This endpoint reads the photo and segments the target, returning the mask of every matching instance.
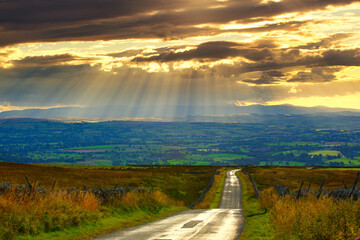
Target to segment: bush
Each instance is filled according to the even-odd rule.
[[[306,195],[297,200],[293,197],[289,195],[282,197],[277,196],[272,190],[267,190],[261,194],[263,197],[261,201],[262,206],[270,209],[272,214],[271,219],[272,223],[275,227],[279,239],[284,238],[314,240],[321,240],[325,239],[332,240],[345,239],[353,240],[360,236],[360,201],[346,200],[336,200],[330,197],[324,196],[318,199],[313,194]]]
[[[0,236],[6,239],[10,239],[19,234],[28,235],[26,234],[35,235],[41,232],[47,232],[59,230],[72,226],[76,226],[86,222],[95,220],[102,216],[99,211],[99,202],[92,194],[86,193],[72,193],[68,194],[64,192],[53,192],[46,194],[42,194],[35,192],[21,192],[11,188],[0,195]]]
[[[42,232],[48,232],[57,231],[95,221],[102,217],[115,212],[129,212],[141,209],[145,211],[156,213],[162,208],[166,206],[184,206],[182,202],[172,200],[166,195],[159,191],[150,192],[146,191],[132,191],[127,193],[121,197],[115,197],[105,205],[101,206],[100,200],[96,198],[94,194],[87,192],[74,192],[68,193],[64,191],[57,192],[43,193],[24,191],[19,191],[14,188],[11,188],[0,194],[0,239],[12,239],[18,235],[36,235]]]

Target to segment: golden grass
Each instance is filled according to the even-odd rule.
[[[0,193],[0,239],[12,239],[17,236],[34,236],[39,234],[65,230],[75,226],[81,226],[116,216],[123,216],[137,212],[148,213],[152,216],[158,215],[165,209],[180,208],[196,200],[209,181],[215,167],[162,166],[148,167],[128,167],[112,169],[83,169],[39,166],[22,164],[0,163],[0,180],[10,182],[14,185],[21,184],[26,184],[25,175],[32,182],[36,180],[33,187],[38,183],[50,190],[55,179],[57,182],[55,190],[44,193],[36,191],[24,190],[20,191],[13,187]],[[90,192],[72,191],[68,194],[64,189],[75,188],[80,189],[84,186],[91,187],[111,188],[118,187],[136,187],[144,190],[131,191],[123,195],[113,196],[105,199],[99,199]]]
[[[360,202],[351,200],[335,200],[330,197],[324,196],[318,199],[313,195],[309,194],[297,200],[293,197],[288,195],[284,197],[280,197],[275,193],[273,189],[269,189],[262,192],[260,201],[262,207],[270,208],[271,214],[271,221],[276,230],[277,239],[293,239],[316,240],[321,240],[325,239],[332,240],[336,240],[340,239],[345,240],[349,239],[353,240],[360,236]]]
[[[211,166],[171,166],[123,167],[115,167],[111,169],[100,167],[94,170],[93,166],[89,166],[89,169],[83,168],[72,167],[45,166],[0,162],[0,182],[6,181],[15,185],[20,184],[26,184],[25,175],[32,182],[38,181],[44,188],[51,189],[54,181],[56,180],[56,184],[55,189],[70,189],[77,188],[82,189],[84,185],[88,188],[97,188],[99,185],[102,189],[118,187],[141,188],[158,190],[177,200],[184,201],[187,205],[197,200],[201,192],[209,182],[212,174],[217,167]]]
[[[87,193],[77,193],[53,192],[46,194],[41,194],[37,192],[18,192],[15,188],[11,188],[0,194],[0,236],[5,239],[11,239],[19,234],[25,234],[35,235],[41,232],[47,232],[59,230],[72,226],[77,226],[86,222],[97,220],[103,215],[99,210],[101,205],[94,195]]]
[[[67,193],[64,191],[45,193],[33,192],[20,192],[13,187],[0,194],[0,239],[11,239],[18,235],[36,235],[43,232],[49,232],[62,230],[73,226],[77,226],[92,222],[104,217],[109,216],[114,212],[132,212],[140,209],[154,213],[159,212],[163,207],[172,206],[184,206],[183,202],[174,200],[159,191],[150,192],[148,191],[134,191],[126,193],[123,197],[115,199],[105,205],[101,205],[99,200],[91,193],[85,192],[77,192]]]
[[[323,188],[329,190],[334,190],[340,188],[344,188],[343,181],[345,181],[350,188],[354,180],[357,171],[355,169],[351,170],[327,170],[319,168],[317,169],[300,168],[292,167],[254,167],[246,170],[249,173],[251,173],[260,191],[270,187],[274,187],[278,184],[282,184],[288,187],[292,190],[296,190],[300,185],[301,181],[304,181],[304,186],[302,187],[306,187],[310,180],[312,182],[311,187],[313,189],[318,189],[323,179],[325,179]]]

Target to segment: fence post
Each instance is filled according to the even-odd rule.
[[[257,199],[259,199],[259,191],[254,180],[251,175],[251,174],[248,173],[248,175],[250,179],[250,180],[252,183],[255,193]]]
[[[26,175],[25,178],[30,189],[31,191],[32,187],[32,186],[27,177]]]
[[[303,181],[302,181],[298,190],[297,196],[296,199],[300,199],[299,198],[301,194],[301,189],[303,185]]]
[[[355,190],[359,175],[359,172],[357,172],[355,177],[354,182],[348,196],[348,198],[350,198],[354,190]]]
[[[308,187],[306,191],[306,193],[309,193],[311,185],[312,182],[310,180]]]
[[[320,185],[317,197],[318,200],[322,192],[322,189],[325,179],[323,179],[321,185]]]
[[[56,183],[56,180],[54,180],[51,190],[52,191],[54,191]]]

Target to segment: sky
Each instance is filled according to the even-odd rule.
[[[126,106],[130,108],[147,107],[164,109],[179,106],[221,107],[231,105],[245,106],[255,104],[273,105],[288,104],[299,106],[322,106],[360,109],[360,0],[163,0],[8,0],[0,0],[0,111],[24,109],[75,106]]]

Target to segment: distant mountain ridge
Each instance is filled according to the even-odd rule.
[[[0,113],[0,118],[26,117],[33,118],[46,118],[69,119],[108,119],[131,118],[172,118],[172,119],[184,117],[228,116],[249,114],[252,115],[293,115],[316,114],[339,113],[350,115],[360,115],[360,110],[355,109],[319,107],[303,107],[288,105],[261,105],[239,106],[232,105],[220,106],[183,106],[169,106],[161,108],[157,107],[147,106],[132,108],[125,106],[90,107],[60,107],[45,109],[29,109],[23,110],[5,111]]]

